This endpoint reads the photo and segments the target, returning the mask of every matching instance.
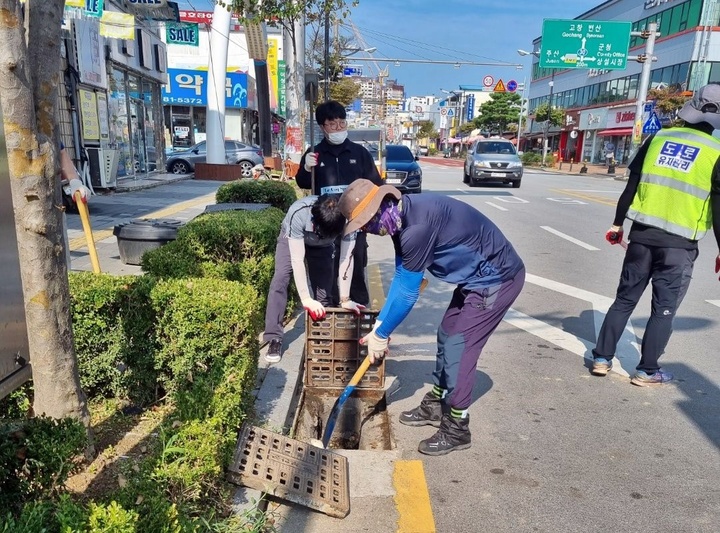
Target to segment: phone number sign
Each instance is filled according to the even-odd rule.
[[[188,69],[168,69],[169,84],[164,86],[162,97],[163,104],[176,104],[206,106],[207,102],[208,71]],[[247,79],[247,73],[227,72],[225,86],[226,108],[247,108],[248,104]]]

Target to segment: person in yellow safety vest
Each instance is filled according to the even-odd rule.
[[[619,339],[631,315],[649,282],[653,286],[651,313],[642,341],[641,358],[630,383],[640,386],[661,385],[674,379],[671,373],[662,370],[658,363],[672,332],[672,321],[688,289],[694,264],[698,254],[698,242],[712,226],[720,250],[720,141],[712,136],[713,131],[720,128],[720,84],[712,83],[700,88],[677,114],[685,123],[684,127],[663,129],[643,143],[629,165],[630,175],[625,189],[619,199],[613,224],[606,234],[606,239],[612,244],[622,243],[623,222],[626,217],[633,221],[616,297],[603,322],[593,354],[592,374],[602,376],[609,372]],[[715,259],[715,272],[720,271],[720,253]]]

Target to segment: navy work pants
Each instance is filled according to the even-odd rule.
[[[467,409],[472,402],[472,392],[476,379],[476,368],[479,357],[490,336],[500,323],[507,311],[520,293],[525,279],[525,268],[512,279],[498,285],[474,291],[456,288],[448,308],[438,329],[437,342],[436,368],[433,374],[434,384],[448,391],[447,401],[450,406],[457,409]]]
[[[652,292],[651,315],[642,338],[641,359],[637,369],[653,375],[659,369],[658,360],[664,351],[672,332],[672,321],[687,291],[691,279],[694,262],[698,255],[698,250],[659,247],[630,242],[624,260],[616,297],[603,322],[593,356],[610,360],[614,357],[617,344],[628,321],[649,282],[652,282]]]

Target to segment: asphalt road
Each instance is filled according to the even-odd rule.
[[[437,532],[598,532],[625,531],[716,532],[720,526],[720,366],[717,344],[720,333],[720,283],[713,271],[717,247],[711,234],[703,240],[691,287],[675,321],[675,330],[660,364],[677,376],[675,384],[654,388],[633,387],[628,379],[639,359],[638,347],[649,312],[649,289],[638,307],[617,351],[621,363],[605,378],[590,375],[588,357],[606,310],[614,297],[624,251],[603,241],[625,182],[605,178],[526,172],[520,189],[499,185],[472,188],[462,183],[462,168],[435,165],[423,159],[424,191],[453,196],[480,209],[502,229],[524,259],[528,274],[524,290],[488,344],[478,364],[474,401],[470,411],[473,448],[437,458],[423,456],[416,451],[417,442],[435,432],[433,427],[409,428],[396,423],[398,412],[415,406],[425,392],[434,363],[436,329],[454,288],[431,277],[429,286],[408,318],[393,335],[387,373],[399,376],[400,388],[388,398],[393,434],[404,459],[422,459]],[[391,239],[374,237],[370,241],[370,261],[379,262],[386,291],[392,276]]]

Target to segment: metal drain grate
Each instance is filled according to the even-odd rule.
[[[229,468],[228,480],[233,483],[253,488],[316,510],[333,517],[344,518],[350,511],[348,460],[343,456],[256,426],[244,424],[241,430],[232,463]]]

